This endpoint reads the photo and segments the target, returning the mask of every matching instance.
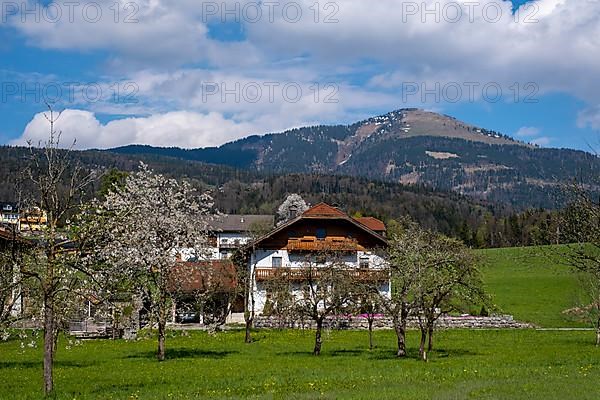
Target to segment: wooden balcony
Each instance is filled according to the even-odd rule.
[[[341,251],[350,252],[363,250],[362,246],[359,245],[356,240],[345,238],[328,238],[321,240],[311,237],[306,237],[299,239],[289,239],[286,248],[289,251],[301,252],[305,251],[312,252]]]
[[[222,249],[229,250],[233,249],[237,249],[243,246],[243,245],[244,244],[239,241],[231,241],[233,242],[228,242],[224,243],[224,242],[219,243],[219,248]]]
[[[307,268],[257,268],[255,278],[257,282],[261,282],[279,279],[287,280],[295,282],[307,281],[312,274],[313,279],[319,279],[319,268],[305,269]],[[357,281],[385,282],[389,280],[389,276],[388,271],[384,270],[364,269],[348,269],[343,270],[348,273],[351,278]]]

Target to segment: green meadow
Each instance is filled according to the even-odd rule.
[[[564,310],[573,307],[582,297],[577,277],[568,267],[552,260],[556,258],[549,247],[530,247],[522,248],[489,249],[480,251],[486,262],[482,270],[487,290],[493,297],[495,303],[503,313],[511,314],[518,320],[533,323],[540,327],[554,328],[561,327],[580,327],[585,326],[580,322],[574,321],[563,314]]]
[[[417,332],[409,332],[410,358],[400,360],[394,357],[394,334],[390,331],[376,332],[376,350],[368,351],[367,332],[327,332],[321,357],[311,356],[313,335],[308,331],[265,331],[255,333],[256,343],[243,344],[243,332],[222,333],[215,336],[194,332],[188,337],[171,337],[168,341],[168,360],[160,364],[154,359],[155,341],[149,339],[133,342],[103,340],[86,342],[67,351],[64,340],[60,343],[56,365],[56,399],[194,399],[199,398],[322,399],[463,399],[467,398],[488,399],[600,399],[600,350],[592,346],[593,338],[590,332],[488,331],[455,331],[443,331],[436,337],[437,349],[427,363],[417,360]],[[2,344],[0,367],[0,398],[10,400],[41,398],[41,350],[21,350],[18,341]]]
[[[600,350],[593,345],[595,333],[588,331],[540,331],[530,330],[477,331],[459,330],[440,331],[435,337],[436,349],[425,364],[417,359],[418,332],[408,332],[409,358],[395,358],[395,337],[392,331],[376,331],[375,336],[376,349],[368,351],[368,333],[359,331],[327,331],[324,338],[324,348],[321,357],[312,357],[313,331],[254,331],[255,343],[243,344],[243,331],[235,330],[212,335],[201,332],[171,332],[167,342],[167,361],[158,364],[154,356],[156,342],[152,337],[130,342],[103,340],[70,343],[68,338],[60,338],[56,363],[55,382],[57,399],[185,399],[208,398],[241,399],[469,399],[600,399]],[[500,310],[542,327],[566,327],[579,325],[564,318],[561,312],[578,297],[577,281],[566,268],[547,261],[536,248],[490,250],[482,251],[489,261],[483,270],[487,286]],[[21,348],[21,341],[16,338],[0,344],[0,399],[12,400],[41,398],[41,346]]]

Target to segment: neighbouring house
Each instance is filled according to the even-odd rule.
[[[274,227],[275,219],[274,215],[220,215],[213,217],[210,223],[210,228],[213,248],[212,251],[212,259],[222,260],[230,258],[234,251],[244,246],[257,237],[269,231]]]
[[[23,232],[37,232],[42,231],[47,224],[47,215],[46,211],[42,210],[38,207],[33,207],[26,210],[22,210],[19,218],[20,222],[20,230]]]
[[[235,268],[229,260],[233,253],[258,237],[273,229],[275,222],[275,215],[218,215],[211,217],[209,224],[210,247],[205,260],[196,259],[184,249],[180,252],[181,262],[175,277],[183,283],[178,289],[177,300],[174,304],[173,320],[180,322],[211,322],[211,320],[220,318],[219,311],[225,309],[231,309],[235,313],[244,313],[243,299],[232,295],[235,291]],[[206,310],[194,310],[195,299],[207,295],[211,297],[210,302],[205,300],[201,303],[210,304]]]
[[[380,220],[376,218],[372,217],[358,217],[360,218],[355,218],[358,222],[370,229],[374,232],[377,233],[383,237],[386,237],[387,231],[385,224]]]
[[[255,313],[261,314],[270,296],[268,282],[283,271],[291,272],[290,276],[297,276],[301,281],[303,274],[292,274],[306,267],[306,260],[312,257],[317,266],[328,262],[327,257],[334,257],[342,262],[345,267],[365,279],[373,278],[378,284],[381,293],[389,296],[391,289],[389,278],[381,272],[385,267],[385,261],[380,251],[387,247],[385,236],[386,231],[384,223],[374,218],[353,218],[337,208],[321,203],[306,211],[298,217],[287,222],[251,243],[250,270],[255,278],[254,287]],[[295,282],[296,288],[292,287],[292,291],[300,290],[301,282]]]
[[[170,290],[173,298],[172,309],[172,322],[182,322],[223,323],[236,303],[237,275],[234,264],[229,260],[211,260],[198,262],[181,262],[173,272],[171,276]]]
[[[18,230],[20,229],[19,225],[20,219],[18,206],[13,203],[8,203],[2,202],[0,205],[0,225],[4,225],[13,226]]]
[[[47,224],[47,215],[46,211],[40,209],[39,207],[25,208],[20,209],[18,205],[14,203],[4,202],[0,202],[0,226],[16,227],[16,231],[29,232],[37,232],[42,231]]]

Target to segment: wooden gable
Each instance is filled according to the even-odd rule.
[[[254,243],[256,247],[267,249],[286,249],[290,251],[325,251],[329,250],[350,251],[360,251],[384,247],[388,244],[383,237],[336,208],[322,203],[306,211],[299,217],[281,226]]]

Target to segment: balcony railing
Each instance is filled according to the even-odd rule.
[[[323,240],[313,239],[289,239],[287,245],[287,250],[291,251],[357,251],[362,249],[356,240],[348,239],[332,239],[328,238]]]
[[[237,249],[243,246],[243,243],[238,241],[239,242],[223,242],[219,243],[219,248],[222,249]]]
[[[259,282],[280,279],[298,282],[305,281],[311,279],[318,279],[321,272],[318,267],[316,268],[257,268],[255,271],[255,279]],[[345,269],[343,270],[351,278],[360,281],[384,282],[389,280],[389,274],[386,270],[362,269]]]

